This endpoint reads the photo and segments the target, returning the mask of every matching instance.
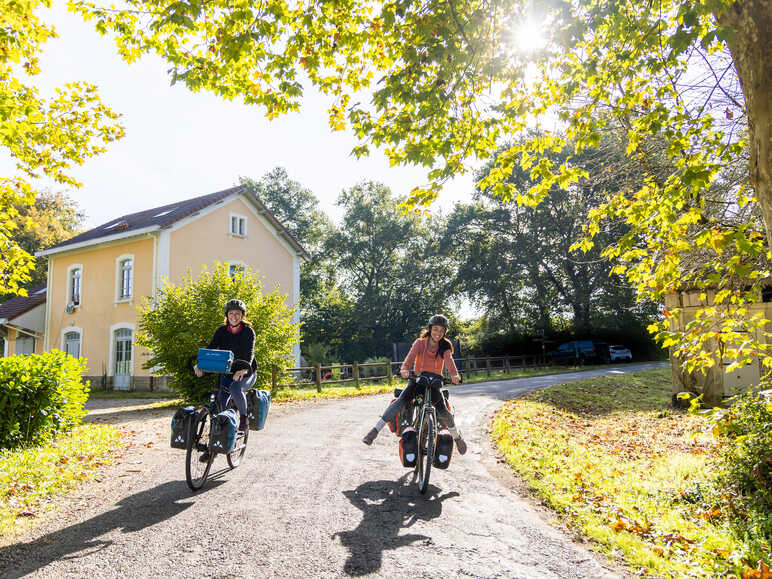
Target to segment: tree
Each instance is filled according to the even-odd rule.
[[[144,364],[145,368],[157,370],[173,377],[172,387],[188,401],[197,403],[204,400],[214,385],[212,377],[206,380],[196,379],[188,365],[189,358],[208,343],[217,327],[224,322],[223,305],[230,299],[235,298],[246,302],[247,318],[255,333],[254,355],[257,365],[257,384],[270,388],[273,366],[283,369],[292,366],[292,348],[298,341],[298,327],[292,320],[292,310],[287,307],[277,287],[271,294],[264,294],[261,280],[249,269],[241,276],[230,276],[227,264],[217,263],[212,270],[204,268],[196,281],[189,271],[179,286],[165,283],[155,301],[145,297],[140,307],[137,344],[149,350],[150,355]]]
[[[30,272],[34,266],[31,255],[18,244],[14,237],[17,230],[29,224],[19,216],[18,206],[31,206],[35,200],[35,182],[42,177],[70,186],[80,186],[70,173],[72,167],[103,151],[106,144],[123,136],[123,129],[117,121],[118,116],[100,102],[94,85],[83,83],[71,83],[57,89],[54,97],[44,98],[34,86],[26,83],[24,79],[34,80],[34,76],[39,73],[38,55],[43,43],[56,35],[54,29],[41,21],[35,14],[41,6],[50,6],[50,0],[33,0],[26,2],[5,1],[0,2],[0,132],[0,146],[16,163],[16,173],[0,177],[0,292],[26,293],[21,286],[30,280]]]
[[[20,202],[14,209],[18,212],[19,220],[24,225],[13,232],[12,239],[21,249],[32,255],[36,252],[46,249],[71,237],[78,233],[82,226],[85,219],[85,214],[79,210],[77,202],[62,193],[53,193],[49,191],[42,191],[37,194],[34,202],[31,206]],[[27,289],[45,284],[47,277],[47,260],[36,260],[34,269],[29,272],[30,279],[23,285]]]

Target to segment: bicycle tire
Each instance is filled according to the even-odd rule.
[[[234,450],[226,455],[227,463],[231,469],[235,469],[240,463],[242,458],[245,454],[249,435],[249,429],[242,432],[240,430],[237,434],[237,441]]]
[[[428,488],[432,464],[434,458],[436,429],[434,413],[426,413],[419,435],[419,441],[418,458],[416,466],[418,470],[418,481],[419,491],[424,495]]]
[[[201,489],[207,480],[215,454],[211,452],[207,461],[202,463],[200,459],[204,453],[208,451],[209,437],[211,426],[211,412],[204,406],[196,412],[190,422],[186,453],[186,482],[190,489],[194,491]]]

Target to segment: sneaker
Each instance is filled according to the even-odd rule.
[[[248,427],[248,418],[245,414],[240,416],[240,421],[238,430],[241,432],[247,431]]]
[[[208,450],[207,450],[199,457],[199,461],[203,463],[205,463],[209,461],[210,455]]]
[[[378,430],[376,428],[372,428],[363,438],[362,440],[367,446],[371,445],[378,434]]]
[[[463,455],[465,454],[467,450],[467,446],[465,442],[462,437],[459,436],[459,437],[455,439],[456,448],[458,449],[459,454]]]

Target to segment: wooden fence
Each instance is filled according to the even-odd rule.
[[[399,376],[400,362],[387,362],[382,362],[327,365],[317,364],[313,366],[289,368],[285,371],[293,377],[288,386],[297,388],[315,386],[318,392],[322,391],[322,387],[352,382],[357,389],[363,382],[386,381],[391,385],[395,379],[402,380]],[[523,355],[519,356],[473,357],[454,359],[460,372],[468,376],[483,373],[490,377],[494,372],[505,372],[532,367],[541,367],[546,365],[542,357],[535,355]],[[277,390],[279,370],[274,366],[272,374],[272,390]]]

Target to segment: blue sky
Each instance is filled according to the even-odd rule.
[[[47,42],[41,60],[42,73],[33,80],[45,95],[67,81],[87,81],[98,85],[102,100],[121,116],[128,135],[110,146],[108,152],[90,160],[73,172],[84,187],[65,191],[78,202],[87,217],[86,227],[93,227],[121,215],[228,188],[238,182],[239,175],[258,178],[276,166],[285,166],[290,177],[313,191],[324,210],[335,220],[341,215],[334,202],[341,191],[366,178],[382,182],[398,194],[406,194],[413,186],[425,184],[425,170],[418,168],[391,168],[380,152],[360,161],[349,155],[355,141],[349,133],[330,131],[326,118],[327,97],[309,92],[302,111],[269,122],[261,109],[219,99],[209,93],[192,93],[182,86],[170,86],[162,60],[149,56],[131,66],[119,59],[111,39],[99,36],[90,24],[67,12],[64,3],[54,2],[54,8],[40,13],[48,22],[53,23],[60,38]],[[474,180],[469,174],[450,183],[432,210],[449,210],[455,201],[470,197]],[[8,174],[9,159],[0,157],[0,172]]]

